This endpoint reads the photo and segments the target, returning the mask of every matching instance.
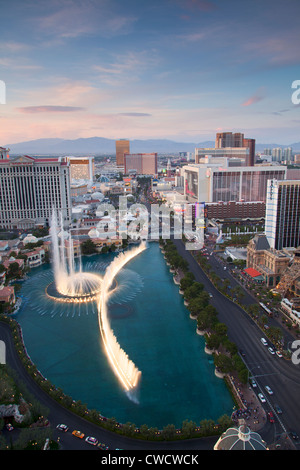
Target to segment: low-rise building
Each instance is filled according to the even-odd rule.
[[[28,252],[24,252],[25,255],[26,253],[27,259],[27,266],[30,268],[36,267],[41,265],[43,263],[45,256],[45,249],[42,247],[38,247],[33,250]]]
[[[1,285],[0,288],[0,304],[8,304],[13,305],[15,302],[15,296],[14,287],[12,286],[5,286]]]
[[[269,288],[274,288],[280,281],[291,261],[291,257],[282,251],[276,250],[270,247],[268,240],[264,234],[257,234],[250,241],[247,247],[247,268],[253,268],[259,272],[264,278],[265,283]]]

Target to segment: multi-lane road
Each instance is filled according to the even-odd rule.
[[[256,393],[262,393],[267,401],[263,404],[267,412],[272,411],[275,417],[274,425],[266,425],[261,434],[268,443],[272,443],[285,433],[296,432],[300,437],[300,407],[299,403],[300,391],[300,366],[270,353],[267,347],[272,345],[268,341],[268,346],[264,346],[261,341],[264,334],[252,319],[235,303],[218,292],[199,266],[197,262],[190,252],[186,250],[181,240],[174,240],[179,253],[188,261],[190,270],[194,273],[196,280],[204,284],[206,290],[212,294],[211,303],[217,308],[219,320],[228,326],[228,336],[244,354],[243,358],[251,374],[255,379],[257,387],[253,389]],[[236,281],[228,269],[224,270],[223,264],[212,253],[209,257],[209,262],[219,273],[221,278],[230,280],[232,286],[236,286]],[[254,303],[253,297],[245,291],[244,302]],[[269,386],[274,393],[270,396],[264,386]],[[278,405],[283,412],[278,414],[274,405]],[[293,440],[296,448],[300,448],[300,441]],[[285,341],[292,340],[286,335]]]

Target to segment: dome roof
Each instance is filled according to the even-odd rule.
[[[58,234],[58,237],[66,239],[67,238],[69,238],[69,233],[66,231],[61,230]]]
[[[38,238],[37,238],[31,234],[29,234],[23,239],[23,243],[25,244],[30,243],[36,243],[38,240]]]
[[[266,450],[266,445],[259,434],[250,430],[251,429],[244,424],[241,424],[238,428],[234,427],[230,428],[224,433],[222,435],[214,446],[214,450]]]
[[[92,228],[88,233],[89,237],[92,238],[99,238],[100,236],[100,235],[97,229],[96,228]]]
[[[100,192],[96,191],[95,192],[91,194],[92,199],[94,199],[103,200],[104,198],[104,194]]]

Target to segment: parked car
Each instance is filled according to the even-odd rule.
[[[268,418],[270,423],[274,423],[275,419],[274,420],[274,416],[272,412],[268,412]]]
[[[268,350],[273,356],[275,353],[274,349],[271,347],[269,347]]]

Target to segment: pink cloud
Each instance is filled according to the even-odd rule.
[[[261,87],[254,95],[250,97],[245,101],[242,104],[242,106],[250,106],[264,99],[264,95],[263,90]]]

